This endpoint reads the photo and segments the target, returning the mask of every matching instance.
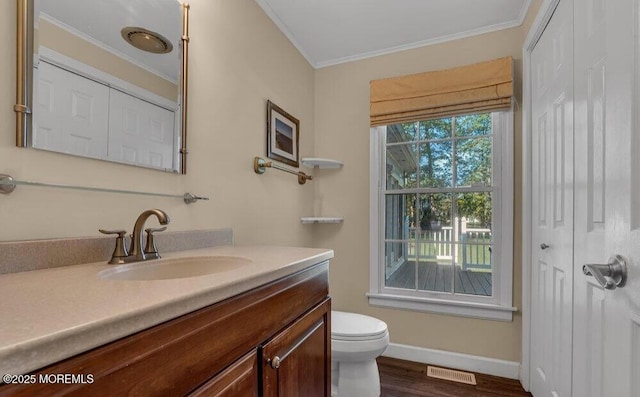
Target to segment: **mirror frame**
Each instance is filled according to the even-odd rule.
[[[32,131],[32,113],[33,63],[34,0],[17,0],[17,24],[16,103],[13,108],[16,115],[16,146],[26,148],[31,146],[30,136],[29,132]],[[188,64],[189,22],[189,15],[190,5],[184,0],[181,4],[182,12],[182,33],[181,40],[182,44],[180,90],[181,100],[181,146],[179,150],[180,158],[180,168],[179,172],[183,175],[187,173],[187,118]]]

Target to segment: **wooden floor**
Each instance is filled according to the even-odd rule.
[[[519,381],[475,373],[477,385],[469,385],[427,377],[426,370],[427,365],[384,357],[377,358],[381,381],[381,397],[487,397],[508,396],[515,397],[526,396],[531,397],[531,394],[523,390]]]
[[[419,262],[418,267],[418,289],[422,290],[442,292],[451,292],[452,288],[451,281],[452,266],[438,264],[434,262]],[[488,296],[492,295],[492,286],[491,273],[468,270],[463,270],[458,266],[456,266],[455,277],[455,288],[457,293]],[[414,262],[405,262],[386,282],[387,287],[416,289]]]

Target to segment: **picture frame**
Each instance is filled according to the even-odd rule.
[[[267,156],[272,159],[289,165],[295,167],[299,167],[299,120],[269,100],[267,102]]]

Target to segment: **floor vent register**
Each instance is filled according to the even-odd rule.
[[[447,380],[466,384],[475,385],[477,384],[475,376],[473,373],[459,371],[443,368],[432,366],[427,366],[427,376],[439,379]]]

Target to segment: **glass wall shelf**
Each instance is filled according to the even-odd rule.
[[[302,158],[301,161],[303,166],[310,168],[331,169],[331,168],[335,169],[340,168],[345,164],[342,162],[337,160],[320,158],[314,158],[308,157],[310,158]]]
[[[332,223],[334,224],[343,222],[344,218],[338,217],[302,217],[301,220],[302,224],[309,224],[328,223]]]

